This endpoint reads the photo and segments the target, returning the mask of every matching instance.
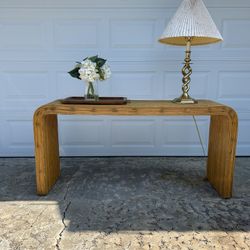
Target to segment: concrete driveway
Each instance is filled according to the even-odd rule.
[[[219,198],[208,182],[204,181],[206,158],[190,157],[186,158],[162,157],[138,157],[86,158],[61,158],[62,172],[61,177],[49,195],[42,197],[37,196],[35,192],[35,164],[33,158],[0,158],[0,250],[13,249],[109,249],[113,250],[132,249],[250,249],[250,158],[237,158],[236,166],[233,198],[227,200]]]

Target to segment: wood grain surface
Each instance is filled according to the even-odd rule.
[[[34,132],[35,146],[36,168],[37,194],[42,195],[46,195],[53,186],[60,174],[60,168],[57,121],[57,115],[88,115],[141,116],[211,116],[207,168],[207,177],[212,186],[216,189],[219,195],[224,198],[228,198],[232,197],[233,178],[237,138],[238,120],[236,112],[231,108],[222,104],[207,100],[199,100],[197,104],[187,104],[187,105],[172,103],[171,101],[145,100],[136,101],[132,100],[125,105],[92,105],[64,104],[59,100],[49,103],[38,108],[34,114]]]

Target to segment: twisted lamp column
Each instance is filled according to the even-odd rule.
[[[183,92],[181,96],[180,97],[173,100],[174,103],[179,103],[184,104],[191,103],[196,103],[198,102],[194,99],[190,97],[188,93],[190,88],[189,83],[191,82],[191,78],[190,77],[192,73],[192,69],[190,65],[191,59],[191,38],[187,38],[186,54],[184,62],[184,67],[182,68],[182,72],[183,76],[182,81],[183,82],[182,89]]]

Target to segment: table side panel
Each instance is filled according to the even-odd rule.
[[[36,171],[37,193],[40,195],[44,195],[48,193],[55,183],[58,178],[60,174],[59,144],[58,143],[58,128],[57,115],[45,115],[37,111],[34,116],[34,131],[35,149]]]
[[[238,124],[238,120],[236,112],[231,112],[229,116],[215,115],[211,117],[209,139],[208,157],[207,164],[207,177],[212,185],[222,197],[226,198],[230,198],[232,195],[233,180],[235,160],[235,156],[237,140]]]

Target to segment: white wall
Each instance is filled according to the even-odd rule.
[[[0,7],[0,156],[26,156],[33,155],[33,143],[32,118],[34,110],[41,105],[51,100],[74,95],[82,95],[84,90],[83,83],[70,77],[66,72],[72,68],[75,62],[89,55],[97,54],[109,60],[113,71],[113,79],[100,84],[100,94],[104,96],[126,96],[132,99],[171,99],[179,95],[181,90],[181,69],[184,56],[184,48],[160,45],[157,40],[181,1],[173,0],[70,0],[39,1],[29,0],[1,0]],[[237,155],[250,155],[250,0],[207,0],[205,2],[224,38],[224,43],[194,48],[192,53],[193,69],[191,91],[192,97],[213,99],[229,105],[237,110],[239,117],[239,139]],[[67,155],[203,155],[193,123],[190,118],[138,117],[66,117],[60,117],[60,132],[61,154]],[[201,117],[197,120],[204,140],[207,144],[209,118]]]

